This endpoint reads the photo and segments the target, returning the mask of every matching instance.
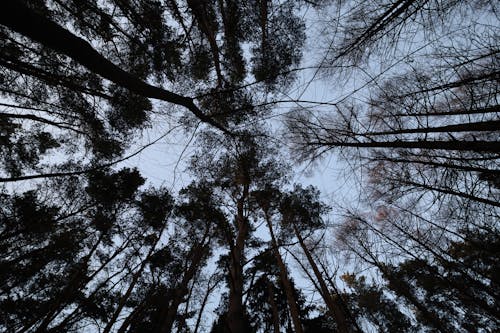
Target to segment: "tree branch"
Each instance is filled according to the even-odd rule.
[[[111,81],[116,84],[144,97],[156,99],[183,106],[193,113],[200,120],[217,128],[227,134],[231,134],[228,130],[201,111],[195,104],[193,99],[149,84],[139,79],[118,67],[99,53],[86,41],[55,23],[32,10],[22,3],[14,0],[8,0],[3,3],[0,13],[0,24],[5,26],[48,47],[73,59],[91,71]]]

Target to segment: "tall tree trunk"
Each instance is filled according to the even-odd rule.
[[[273,228],[272,223],[266,211],[265,213],[265,217],[271,237],[273,252],[277,262],[279,268],[280,276],[282,282],[284,287],[287,300],[294,327],[296,333],[302,333],[303,329],[301,324],[299,311],[294,295],[292,286],[289,279],[286,267],[279,252],[277,241],[274,232]]]
[[[124,307],[134,288],[136,284],[143,272],[149,259],[154,252],[157,245],[161,237],[162,230],[157,237],[156,241],[154,243],[151,247],[146,256],[143,260],[139,268],[135,273],[132,278],[132,280],[124,295],[120,298],[119,303],[108,322],[103,331],[103,333],[108,333],[110,332],[118,317]]]
[[[417,159],[395,158],[390,157],[381,157],[371,158],[370,161],[378,161],[395,163],[410,164],[419,164],[426,165],[439,168],[452,169],[465,171],[482,173],[494,175],[496,177],[500,177],[500,170],[491,169],[480,167],[464,165],[460,165],[449,163],[436,162],[432,157],[425,157],[429,159]]]
[[[320,138],[319,141],[312,141],[307,143],[312,146],[329,147],[327,146],[336,147],[346,147],[369,148],[392,148],[415,149],[443,150],[460,151],[472,151],[479,152],[500,153],[500,146],[498,142],[488,141],[436,141],[388,141],[376,142],[372,141],[364,142],[353,142],[333,141],[329,141],[328,138]]]
[[[500,111],[500,107],[498,105],[494,105],[494,106],[474,108],[453,109],[445,111],[434,111],[424,112],[392,113],[388,116],[393,117],[417,117],[424,116],[422,117],[433,116],[444,116],[457,115],[480,114],[495,113]]]
[[[389,96],[391,98],[403,98],[416,95],[434,91],[441,91],[450,90],[451,88],[455,88],[469,85],[473,84],[477,82],[486,81],[494,81],[498,80],[498,78],[500,71],[487,71],[475,76],[467,77],[463,79],[447,83],[426,88],[420,90],[407,93],[406,94]]]
[[[268,295],[268,301],[272,311],[272,318],[274,333],[280,333],[279,314],[276,303],[274,299],[274,287],[271,281],[267,279]]]
[[[247,331],[247,325],[245,321],[245,313],[242,301],[243,295],[244,280],[243,279],[243,266],[245,242],[248,236],[249,228],[247,219],[244,215],[244,203],[248,197],[249,185],[245,184],[243,189],[243,193],[237,202],[237,213],[236,217],[237,235],[234,244],[230,244],[231,248],[230,255],[230,279],[229,302],[226,323],[228,328],[231,333],[243,333]]]
[[[213,279],[211,278],[215,275],[212,275],[207,284],[207,289],[203,298],[197,318],[195,326],[193,333],[198,333],[198,329],[199,329],[202,317],[203,312],[206,305],[211,292],[216,288],[220,281],[220,279],[217,279],[211,287],[210,282]]]
[[[188,287],[190,282],[194,277],[196,273],[200,268],[200,264],[208,249],[208,245],[207,240],[209,233],[210,226],[208,226],[202,240],[191,251],[189,266],[185,272],[180,283],[175,287],[174,296],[169,306],[165,309],[164,313],[161,317],[165,318],[159,330],[160,333],[166,333],[171,332],[178,310],[179,306],[183,301],[188,292]]]
[[[407,129],[398,129],[385,131],[361,133],[355,135],[367,136],[390,135],[404,134],[425,133],[441,133],[446,132],[450,133],[455,132],[468,132],[491,131],[496,131],[500,130],[500,120],[489,120],[491,121],[475,122],[469,123],[448,125],[436,127],[427,127]]]
[[[500,207],[500,203],[497,201],[491,200],[484,198],[478,197],[474,195],[453,190],[454,189],[437,187],[429,185],[402,179],[389,179],[400,183],[404,185],[417,187],[418,188],[422,188],[426,190],[433,191],[449,195],[453,195],[464,198],[470,200],[497,207]]]
[[[346,333],[350,332],[347,322],[346,317],[341,305],[337,301],[333,299],[327,286],[318,267],[315,262],[309,250],[305,244],[304,240],[298,229],[294,223],[293,225],[293,229],[301,247],[305,254],[310,265],[313,270],[315,276],[320,288],[319,292],[324,300],[328,308],[330,313],[335,320],[337,324],[338,331],[341,333]],[[341,295],[336,295],[339,297]]]
[[[201,1],[195,0],[187,0],[187,3],[198,23],[198,26],[202,32],[206,37],[209,43],[212,54],[217,80],[217,84],[219,88],[223,88],[223,79],[218,45],[217,44],[216,37],[210,23],[207,18],[207,14],[205,8],[206,4]]]

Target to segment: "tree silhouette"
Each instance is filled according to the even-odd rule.
[[[498,43],[498,4],[493,1],[408,0],[344,1],[54,0],[6,0],[0,12],[0,303],[0,332],[222,332],[226,333],[281,332],[490,332],[499,331],[499,172]],[[175,173],[186,161],[186,182],[176,187],[155,186],[129,161],[166,137],[176,144],[190,136],[175,167]],[[342,175],[359,186],[358,199],[343,206],[336,182],[321,184],[327,193],[297,183],[309,181],[296,172],[301,162],[313,166],[329,154],[348,167]],[[157,138],[137,148],[142,137],[154,132]],[[345,198],[356,194],[352,185]]]

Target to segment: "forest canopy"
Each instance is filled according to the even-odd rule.
[[[495,332],[500,330],[500,92],[500,7],[496,1],[480,0],[345,0],[216,0],[4,0],[0,14],[0,332],[205,332],[218,333],[295,332],[299,333],[424,332]],[[162,172],[150,174],[159,167],[134,161],[155,147]],[[318,175],[328,168],[336,171],[324,175],[321,190],[304,174]],[[184,181],[168,187],[164,174],[176,176],[180,171]]]

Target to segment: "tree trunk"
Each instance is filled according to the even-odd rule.
[[[147,304],[147,300],[143,300],[127,317],[122,323],[118,330],[117,329],[117,333],[125,333],[130,325],[135,319],[143,310]]]
[[[319,291],[325,302],[328,308],[330,313],[335,320],[337,324],[338,331],[341,333],[346,333],[350,332],[347,322],[346,317],[343,311],[341,306],[333,299],[327,286],[317,265],[316,264],[299,231],[295,224],[293,224],[293,228],[300,245],[303,250],[314,273],[317,281],[320,287]]]
[[[198,333],[198,329],[199,329],[203,312],[211,292],[216,288],[220,281],[220,279],[217,279],[212,286],[210,286],[210,282],[213,276],[209,279],[209,280],[207,284],[207,290],[204,296],[197,318],[195,326],[193,333]]]
[[[500,130],[500,120],[489,120],[491,121],[476,122],[470,123],[449,125],[436,127],[427,127],[408,129],[399,129],[386,131],[372,132],[357,134],[355,135],[367,136],[390,135],[404,134],[427,133],[441,133],[446,132],[450,133],[455,132],[467,132],[490,131],[496,131]]]
[[[124,295],[120,299],[118,306],[109,320],[102,333],[109,333],[115,323],[125,304],[133,290],[136,284],[147,264],[148,260],[154,252],[155,249],[161,237],[161,231],[155,242],[152,246],[143,260],[137,272],[133,275],[132,280]]]
[[[345,142],[337,141],[329,142],[327,138],[318,141],[308,142],[309,145],[316,146],[346,147],[369,148],[391,148],[414,149],[445,150],[485,152],[494,153],[500,153],[500,146],[498,142],[486,141],[401,141],[397,140],[395,141],[373,142],[374,141],[366,142]]]
[[[270,218],[266,212],[265,217],[271,237],[272,246],[274,255],[276,259],[279,269],[280,273],[280,277],[284,287],[288,305],[290,310],[290,313],[294,327],[296,333],[302,333],[303,329],[301,324],[299,311],[294,295],[292,286],[289,279],[286,267],[279,252],[278,246]]]
[[[208,23],[207,16],[205,10],[205,5],[203,2],[196,0],[187,0],[187,3],[198,23],[198,26],[208,40],[212,54],[217,80],[218,87],[222,89],[223,83],[223,79],[220,60],[219,54],[220,52],[217,44],[216,37],[211,26],[209,21]]]
[[[370,161],[377,161],[394,163],[413,164],[419,164],[426,165],[439,168],[452,169],[471,172],[476,172],[494,175],[497,177],[500,177],[500,170],[491,169],[479,167],[446,163],[436,162],[432,160],[407,159],[403,158],[380,157],[375,158],[371,158]],[[425,157],[428,158],[433,158],[431,157]]]
[[[161,325],[159,332],[162,333],[166,333],[171,332],[178,310],[179,306],[183,301],[184,297],[188,292],[188,285],[193,278],[200,267],[200,264],[207,249],[208,244],[206,242],[210,229],[208,226],[201,242],[195,246],[191,253],[191,259],[188,267],[184,274],[180,283],[175,288],[174,296],[171,303],[166,310],[166,314],[161,316],[166,318]]]
[[[424,116],[422,117],[433,116],[440,116],[461,115],[478,114],[495,113],[500,111],[500,107],[497,105],[493,106],[480,108],[458,109],[454,109],[446,111],[432,111],[426,112],[404,113],[396,113],[390,114],[390,117],[417,117]]]
[[[391,179],[393,180],[407,186],[413,186],[418,188],[422,188],[431,191],[435,191],[441,193],[450,195],[454,195],[460,197],[470,200],[497,207],[500,207],[500,202],[491,200],[484,198],[479,197],[466,193],[460,192],[447,188],[441,188],[428,185],[414,182],[400,179],[401,180],[395,179]]]
[[[230,333],[243,333],[247,331],[247,326],[245,320],[245,313],[242,302],[244,281],[243,278],[243,271],[244,249],[249,230],[248,222],[244,214],[244,203],[248,195],[249,185],[244,185],[242,196],[237,200],[237,211],[236,222],[238,231],[236,239],[234,244],[231,244],[230,259],[230,279],[229,302],[226,323]]]
[[[268,301],[272,311],[272,317],[274,333],[280,333],[279,314],[276,303],[274,299],[274,288],[271,282],[272,281],[267,280],[268,294]]]

